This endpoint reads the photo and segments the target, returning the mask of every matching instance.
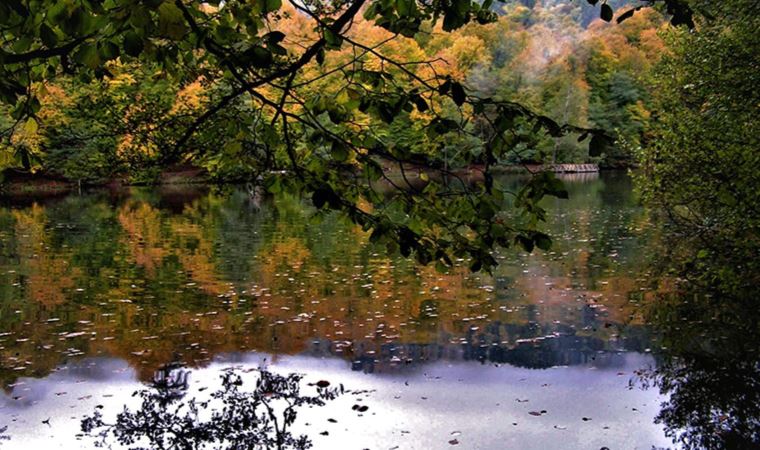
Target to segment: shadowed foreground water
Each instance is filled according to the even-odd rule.
[[[235,363],[249,368],[265,361],[270,370],[303,372],[312,381],[325,377],[355,390],[373,390],[363,397],[371,412],[359,416],[350,407],[355,398],[341,398],[320,409],[304,411],[298,421],[319,448],[538,448],[644,448],[668,444],[661,427],[652,423],[662,400],[654,390],[628,389],[636,370],[657,365],[650,353],[655,340],[640,311],[647,297],[648,224],[643,211],[634,203],[630,180],[621,174],[568,180],[570,200],[547,200],[551,220],[546,229],[556,239],[552,252],[528,255],[515,250],[502,250],[494,276],[468,274],[466,262],[444,274],[392,256],[369,242],[367,234],[331,215],[316,221],[310,209],[293,197],[258,203],[241,190],[218,194],[201,187],[90,193],[45,200],[6,200],[0,211],[0,378],[6,391],[0,402],[0,424],[12,438],[0,445],[11,448],[80,448],[87,441],[76,441],[79,419],[97,404],[113,415],[161,365],[173,362],[191,367],[191,391],[214,384],[220,368]]]

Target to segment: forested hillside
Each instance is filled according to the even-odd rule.
[[[652,66],[664,52],[658,32],[667,21],[659,11],[644,9],[619,25],[598,20],[598,9],[584,1],[524,0],[492,4],[498,19],[491,23],[470,23],[451,32],[424,24],[421,30],[408,38],[391,32],[359,17],[349,32],[350,39],[365,47],[362,82],[376,85],[387,82],[384,73],[428,79],[448,75],[462,83],[471,95],[519,103],[560,123],[603,129],[616,140],[601,152],[588,150],[588,139],[581,142],[575,133],[557,139],[529,124],[515,125],[520,135],[514,149],[498,161],[503,164],[570,162],[597,162],[609,168],[630,166],[636,149],[647,140],[650,112],[649,77]],[[251,134],[229,125],[231,117],[246,117],[252,130],[258,129],[252,103],[239,100],[212,118],[203,136],[176,148],[190,119],[225,93],[226,87],[202,70],[184,77],[169,76],[174,67],[120,57],[116,46],[104,45],[91,53],[73,55],[77,62],[94,66],[110,61],[93,76],[87,73],[60,78],[38,86],[39,109],[35,117],[18,124],[7,107],[0,118],[0,128],[13,131],[0,144],[0,167],[35,171],[85,183],[101,183],[117,177],[130,182],[152,183],[168,165],[180,163],[203,167],[216,180],[231,181],[254,178],[262,154],[255,149],[269,137],[263,127]],[[382,111],[349,126],[368,126],[387,147],[404,146],[421,153],[443,151],[452,166],[471,164],[471,160],[458,159],[459,154],[482,151],[485,140],[478,134],[481,124],[474,118],[467,126],[472,133],[442,139],[428,128],[431,117],[420,104],[415,110]],[[346,115],[361,102],[363,93],[335,82],[335,76],[343,76],[341,62],[355,61],[357,45],[324,54],[329,63],[307,65],[298,79],[303,83],[303,108],[333,116]],[[282,53],[299,51],[300,44],[318,37],[306,17],[285,2],[274,23],[289,39],[276,44]],[[342,153],[332,147],[326,150],[305,138],[299,144],[309,151]],[[382,56],[405,61],[404,67],[388,67]],[[135,41],[125,51],[140,54],[143,43]],[[42,38],[53,42],[60,37],[53,31]],[[457,107],[452,103],[442,106],[453,114]],[[626,2],[610,2],[611,6],[625,8]]]

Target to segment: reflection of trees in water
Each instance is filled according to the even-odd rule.
[[[307,435],[293,435],[289,428],[296,422],[298,410],[302,407],[323,406],[344,392],[343,387],[331,388],[326,380],[317,382],[315,395],[306,395],[301,392],[302,375],[292,374],[285,376],[258,369],[253,390],[243,390],[244,378],[249,375],[229,369],[222,373],[222,387],[204,400],[193,398],[184,401],[184,392],[187,388],[187,373],[178,367],[168,366],[157,372],[152,388],[136,392],[141,400],[140,407],[134,411],[127,408],[116,416],[115,423],[106,422],[99,407],[81,422],[82,433],[96,440],[97,446],[108,446],[115,443],[131,448],[194,450],[203,448],[246,449],[307,449],[312,445]]]
[[[421,354],[442,352],[454,359],[487,360],[493,352],[503,361],[512,360],[517,341],[551,335],[554,323],[573,326],[579,333],[615,342],[630,329],[624,295],[637,285],[623,273],[624,264],[592,268],[605,271],[603,284],[588,276],[586,250],[594,233],[622,216],[601,214],[600,183],[568,183],[572,198],[564,208],[568,234],[581,233],[583,244],[557,242],[557,255],[510,255],[494,278],[469,275],[466,262],[446,274],[385,254],[385,248],[372,244],[360,229],[330,216],[311,221],[312,211],[297,198],[287,197],[264,203],[252,214],[249,193],[233,189],[227,197],[202,191],[187,193],[136,189],[120,198],[108,198],[105,193],[67,197],[48,204],[35,215],[32,210],[0,210],[0,226],[13,231],[0,241],[0,277],[9,282],[0,284],[0,329],[13,344],[0,352],[6,364],[0,365],[0,379],[6,386],[21,376],[44,376],[72,356],[104,354],[126,359],[144,381],[151,379],[154,369],[178,356],[192,366],[205,366],[216,354],[251,350],[290,354],[308,352],[314,339],[329,341],[331,354],[365,359],[377,368],[389,362],[381,357],[387,347],[426,348]],[[574,351],[537,343],[538,362],[514,361],[519,366],[544,366],[546,361],[586,361],[594,350]],[[500,330],[498,338],[479,336],[495,322],[513,330]],[[48,293],[30,290],[29,277],[36,277]],[[13,228],[22,212],[31,224]],[[611,184],[608,190],[625,199],[627,193]],[[15,259],[3,259],[5,254],[20,254],[22,265]],[[628,210],[627,203],[616,200],[616,206]],[[558,224],[547,224],[556,235]],[[611,351],[630,348],[610,345]]]
[[[751,361],[713,359],[696,357],[669,361],[661,365],[653,372],[644,374],[644,380],[657,386],[663,394],[669,395],[655,421],[665,426],[667,434],[688,448],[698,449],[707,448],[751,449],[760,447],[760,373],[757,360]]]
[[[655,386],[667,397],[656,420],[664,425],[669,436],[686,448],[733,448],[737,449],[760,448],[760,313],[757,308],[756,288],[759,266],[752,244],[728,241],[712,242],[702,238],[697,242],[671,242],[669,257],[664,263],[664,269],[678,281],[670,292],[660,295],[648,310],[648,320],[659,332],[661,349],[658,367],[640,373],[640,380],[645,387]],[[694,245],[699,251],[689,251]]]
[[[154,374],[151,386],[161,393],[161,398],[168,402],[183,397],[189,387],[188,381],[189,375],[189,371],[182,368],[182,364],[178,363],[172,363],[163,366],[154,372]]]
[[[350,346],[339,348],[341,357],[352,359],[352,370],[367,372],[385,371],[391,368],[443,360],[452,361],[473,361],[495,363],[535,369],[541,369],[565,365],[589,364],[598,367],[620,367],[624,365],[625,353],[631,351],[641,351],[651,343],[651,338],[645,327],[627,327],[624,334],[614,345],[596,336],[580,335],[567,325],[513,324],[494,322],[482,328],[472,329],[457,343],[411,343],[391,342],[376,346],[369,343],[355,342]],[[336,349],[329,340],[314,340],[307,353],[314,356],[334,356]]]

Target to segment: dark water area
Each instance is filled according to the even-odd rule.
[[[56,442],[45,448],[82,448],[89,444],[75,438],[81,416],[99,404],[118,412],[140,384],[153,381],[156,370],[167,364],[186,367],[197,393],[229,365],[301,372],[312,378],[326,377],[371,392],[372,418],[355,416],[342,399],[322,412],[305,413],[316,448],[447,448],[453,432],[460,448],[647,448],[672,445],[656,417],[669,395],[636,382],[642,370],[655,370],[668,355],[659,324],[653,324],[645,308],[664,286],[650,279],[655,231],[635,199],[631,179],[623,173],[583,174],[566,179],[570,200],[546,200],[550,218],[545,230],[555,239],[552,251],[527,254],[514,249],[500,250],[494,275],[470,274],[464,260],[446,273],[393,256],[369,242],[367,234],[336,216],[316,218],[311,209],[295,197],[256,201],[245,189],[217,190],[191,186],[118,192],[99,191],[44,200],[4,201],[0,207],[0,384],[0,426],[8,426],[5,448],[32,448],[54,436]],[[328,435],[320,435],[326,413],[341,424]]]

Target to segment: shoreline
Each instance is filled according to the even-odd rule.
[[[0,197],[54,197],[68,194],[90,188],[104,188],[112,190],[119,190],[131,187],[138,187],[184,185],[234,185],[244,183],[243,179],[219,181],[213,181],[203,169],[193,166],[183,166],[163,171],[154,182],[144,181],[131,181],[126,177],[116,177],[98,182],[81,183],[58,175],[47,173],[30,173],[9,169],[4,172],[0,178]],[[630,169],[628,167],[616,168],[601,167],[595,164],[556,164],[552,165],[526,164],[519,165],[494,166],[491,170],[496,174],[518,174],[550,170],[558,174],[586,174],[606,172],[613,172]],[[459,169],[464,173],[471,174],[483,171],[482,165]]]

